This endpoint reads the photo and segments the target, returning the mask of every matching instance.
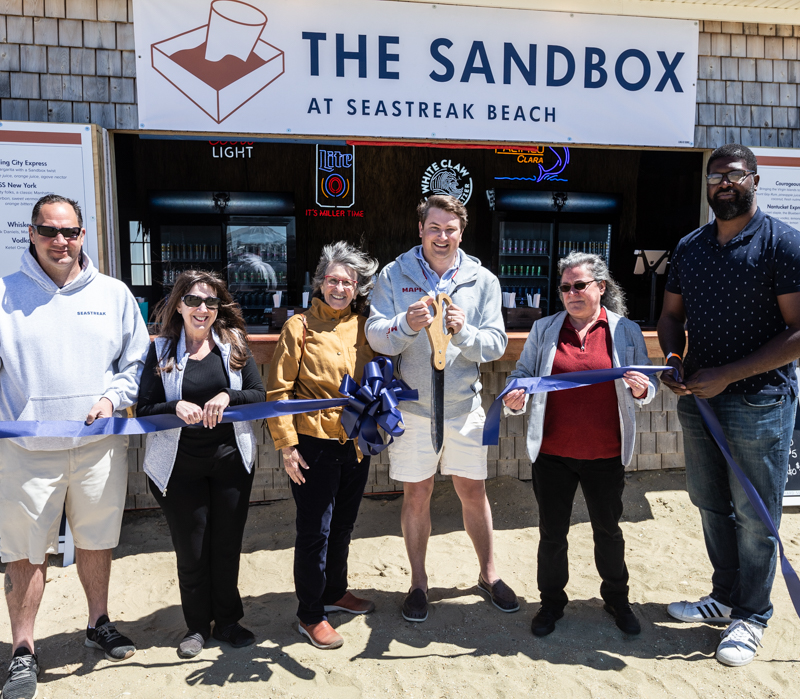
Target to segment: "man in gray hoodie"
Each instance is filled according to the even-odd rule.
[[[79,204],[59,195],[46,195],[34,205],[29,233],[31,244],[22,259],[20,271],[0,279],[0,421],[82,420],[90,424],[96,419],[109,417],[136,402],[138,381],[149,344],[148,332],[133,296],[123,283],[99,273],[82,249],[85,233]],[[13,657],[2,697],[30,699],[36,695],[39,668],[33,638],[35,617],[44,592],[48,554],[57,552],[59,526],[64,508],[75,540],[78,573],[87,598],[89,612],[86,646],[103,650],[109,660],[123,660],[136,652],[133,643],[116,631],[108,617],[107,602],[112,550],[118,543],[127,482],[127,436],[78,438],[29,437],[0,439],[0,558],[7,563],[4,586],[11,624]]]
[[[374,288],[366,334],[374,351],[396,357],[396,374],[419,392],[419,401],[402,403],[405,433],[390,446],[390,477],[405,484],[401,523],[412,573],[410,591],[401,610],[406,621],[426,621],[428,580],[424,561],[431,531],[430,502],[437,467],[441,461],[441,473],[451,475],[461,503],[466,531],[473,543],[480,563],[478,586],[502,612],[514,612],[520,608],[515,593],[499,578],[494,565],[492,516],[485,490],[487,448],[482,445],[482,433],[485,417],[481,404],[480,364],[500,359],[508,343],[501,314],[501,292],[498,279],[481,265],[480,261],[459,250],[467,219],[466,207],[452,196],[433,195],[418,206],[419,232],[422,243],[384,267]],[[431,443],[431,346],[424,329],[434,321],[429,306],[438,293],[447,293],[454,301],[445,311],[445,326],[454,333],[446,351],[443,448],[437,455]]]

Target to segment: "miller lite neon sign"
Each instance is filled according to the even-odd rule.
[[[315,192],[317,205],[322,208],[351,208],[355,203],[355,146],[321,146],[317,143],[316,150],[316,183]]]

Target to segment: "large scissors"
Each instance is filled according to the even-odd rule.
[[[433,316],[433,322],[425,328],[431,347],[431,363],[432,367],[431,390],[431,436],[434,449],[437,455],[441,450],[443,444],[444,426],[444,373],[447,347],[453,334],[452,330],[445,327],[444,305],[449,306],[453,304],[452,299],[446,293],[439,293],[430,305],[430,311]]]

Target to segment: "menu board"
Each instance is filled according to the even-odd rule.
[[[91,126],[81,125],[2,121],[0,125],[0,277],[18,271],[22,254],[29,246],[28,226],[34,204],[43,195],[54,193],[76,200],[81,206],[86,231],[84,249],[94,263],[98,265],[97,216]]]
[[[786,487],[784,496],[783,505],[788,506],[800,505],[800,411],[798,411],[794,427],[790,449]]]
[[[757,196],[757,202],[762,211],[800,230],[800,151],[789,149],[753,148],[753,152],[757,156],[759,181]],[[783,506],[800,505],[800,411],[795,423],[790,450],[785,494]]]
[[[788,149],[752,148],[758,162],[758,174],[760,179],[757,194],[758,205],[763,212],[781,220],[795,228],[800,230],[800,151]]]

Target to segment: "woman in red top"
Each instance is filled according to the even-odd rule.
[[[629,370],[621,380],[557,392],[532,394],[526,447],[533,465],[533,486],[539,509],[540,537],[537,578],[542,604],[532,623],[532,632],[539,637],[552,632],[568,601],[565,589],[568,579],[567,538],[573,501],[579,482],[585,497],[594,536],[596,565],[602,580],[600,592],[607,610],[626,634],[639,634],[641,627],[628,602],[628,573],[624,558],[624,541],[619,522],[623,510],[624,466],[631,461],[635,436],[635,406],[650,402],[659,388],[659,379]],[[566,310],[535,322],[510,379],[634,365],[650,365],[644,339],[638,326],[626,318],[625,298],[619,286],[614,282],[603,259],[597,255],[574,252],[559,261],[559,293]],[[508,414],[524,412],[528,396],[520,388],[503,397]]]

